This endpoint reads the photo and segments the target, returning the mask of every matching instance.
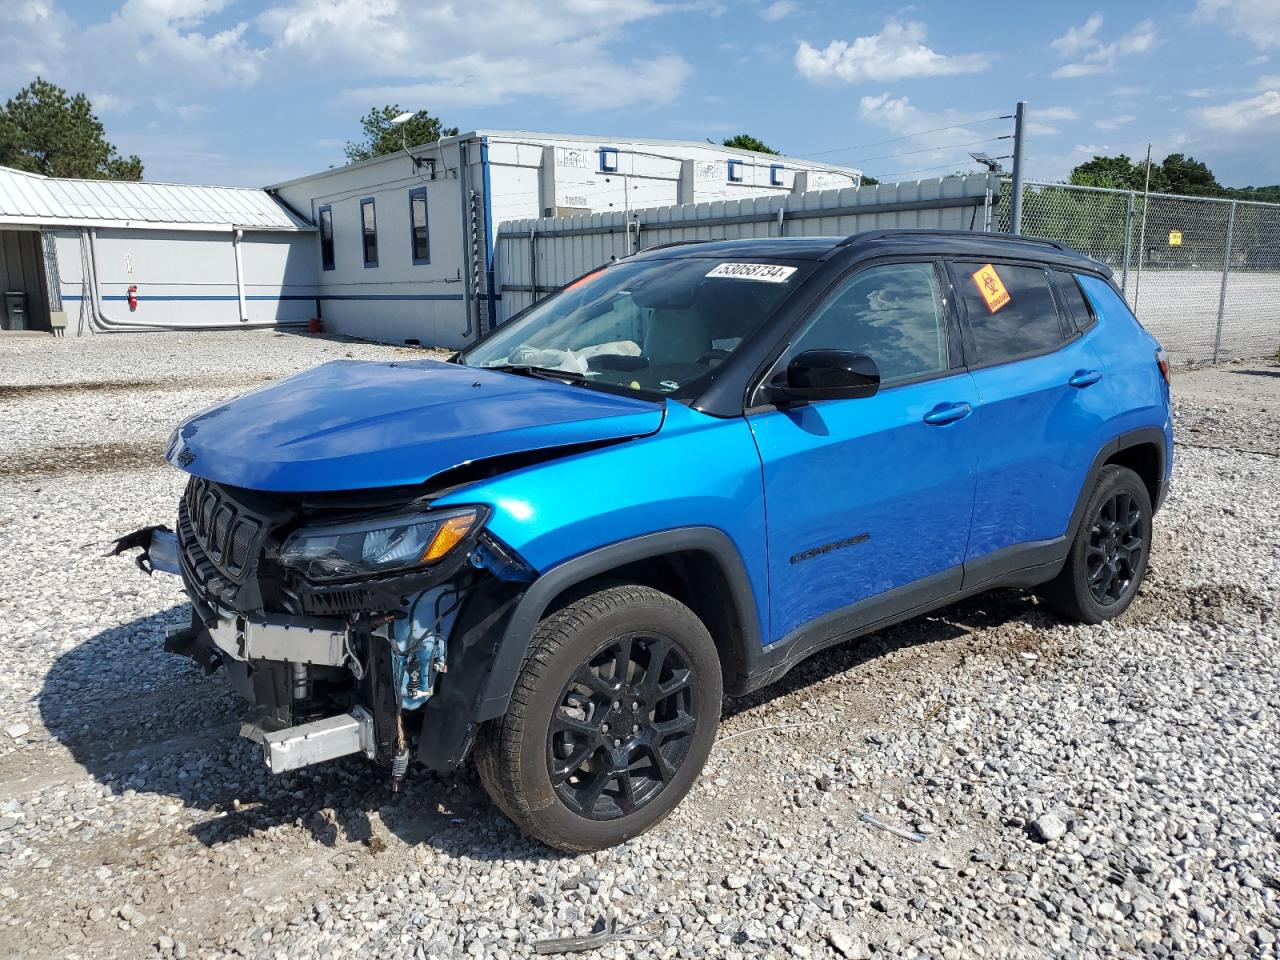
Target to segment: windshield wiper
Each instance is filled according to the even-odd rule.
[[[588,382],[588,378],[583,374],[576,371],[522,364],[500,364],[485,367],[482,369],[493,370],[541,379],[579,384]]]

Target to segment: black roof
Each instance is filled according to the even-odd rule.
[[[930,254],[946,256],[983,257],[997,256],[1036,261],[1111,276],[1108,267],[1056,241],[991,232],[910,228],[866,230],[846,237],[787,237],[681,242],[653,247],[636,254],[636,258],[732,257],[804,260],[824,260],[845,253],[853,260],[889,254]]]

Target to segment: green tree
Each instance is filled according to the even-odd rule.
[[[457,135],[460,131],[455,127],[443,127],[440,120],[423,111],[419,111],[401,127],[393,125],[391,121],[405,111],[398,105],[387,105],[372,109],[360,120],[364,135],[362,141],[347,141],[344,151],[349,162],[356,162],[396,152],[405,144],[412,146],[430,143],[443,138]]]
[[[1105,187],[1115,189],[1140,190],[1144,188],[1146,174],[1145,160],[1134,162],[1125,153],[1114,157],[1095,156],[1090,160],[1075,167],[1070,173],[1069,182],[1074,185],[1083,186]],[[1152,190],[1158,190],[1159,175],[1158,164],[1152,164]]]
[[[144,166],[137,155],[121,156],[116,147],[106,140],[104,126],[94,113],[90,102],[84,94],[69,95],[65,89],[38,77],[7,102],[0,114],[0,164],[49,176],[100,179],[141,180]]]
[[[1179,194],[1207,196],[1221,196],[1226,192],[1216,179],[1206,164],[1179,153],[1167,156],[1160,164],[1167,192]]]
[[[750,134],[742,133],[722,140],[722,145],[726,147],[752,151],[760,153],[778,155],[780,151],[773,149],[758,138]]]

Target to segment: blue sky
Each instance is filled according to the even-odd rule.
[[[883,179],[918,179],[972,166],[967,152],[1009,153],[1010,120],[996,120],[1022,98],[1031,103],[1030,176],[1057,180],[1093,153],[1142,155],[1150,139],[1157,159],[1176,150],[1203,159],[1227,185],[1280,183],[1280,0],[1184,0],[1166,3],[985,5],[948,3],[891,4],[810,0],[459,0],[453,4],[388,0],[132,0],[122,3],[68,0],[0,0],[0,34],[18,55],[0,61],[0,96],[8,97],[37,74],[90,95],[115,144],[144,158],[148,179],[261,185],[342,163],[342,142],[358,135],[358,118],[371,106],[389,102],[428,110],[464,130],[484,127],[703,140],[747,130],[787,153],[850,164]]]

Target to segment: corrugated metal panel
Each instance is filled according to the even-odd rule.
[[[49,178],[0,166],[0,223],[24,223],[46,225],[129,225],[163,227],[204,227],[294,231],[312,229],[311,225],[291,213],[264,190],[248,188]]]
[[[632,211],[629,218],[623,211],[512,221],[502,224],[498,233],[496,273],[502,294],[500,314],[502,321],[592,268],[648,247],[669,242],[778,236],[846,236],[863,230],[898,227],[925,227],[986,230],[986,212],[994,190],[998,197],[998,178],[985,174],[962,176],[850,188],[677,205]]]

